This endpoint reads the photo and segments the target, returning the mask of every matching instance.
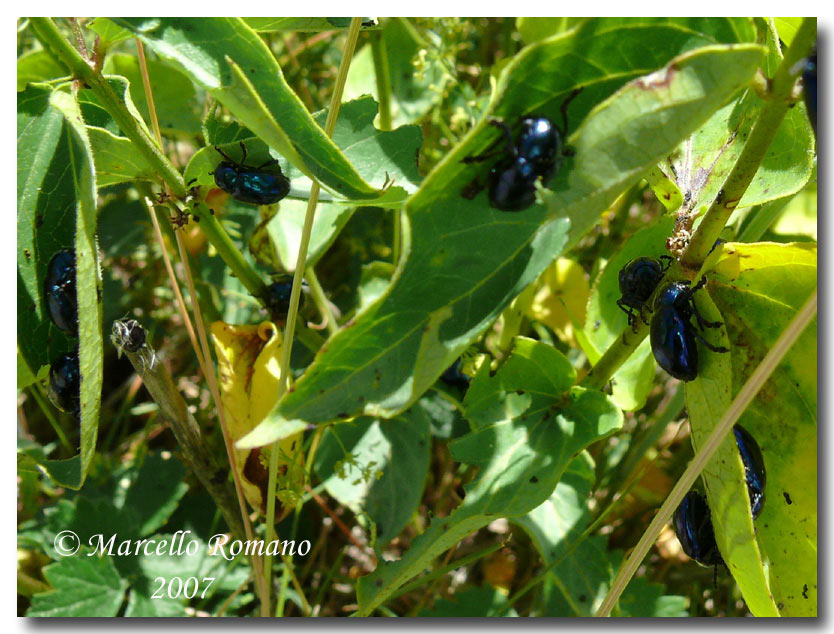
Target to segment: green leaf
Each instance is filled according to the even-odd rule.
[[[159,125],[163,134],[196,135],[200,133],[203,104],[188,76],[170,66],[154,60],[147,60],[147,68]],[[104,73],[122,76],[129,82],[131,96],[144,121],[149,122],[150,116],[138,60],[134,55],[116,54],[107,57],[104,69]]]
[[[49,54],[44,50],[39,50],[35,51],[31,51],[18,58],[17,63],[17,91],[20,92],[26,89],[27,85],[32,83],[41,82],[63,77],[67,77],[67,69],[59,63]]]
[[[454,594],[453,599],[440,599],[436,601],[433,608],[420,610],[416,616],[421,617],[436,617],[447,618],[470,617],[493,617],[497,616],[514,617],[519,616],[513,608],[507,609],[508,598],[497,589],[488,587],[472,587]]]
[[[516,338],[514,352],[491,378],[486,363],[473,379],[463,405],[473,431],[452,443],[451,448],[456,459],[479,467],[478,477],[467,486],[464,501],[449,517],[435,519],[398,562],[380,561],[374,573],[360,579],[358,590],[360,614],[368,615],[410,579],[424,570],[434,558],[467,535],[499,517],[516,517],[528,512],[548,498],[559,481],[572,456],[593,442],[610,434],[622,425],[622,414],[603,393],[571,387],[576,377],[570,362],[551,346],[528,339]]]
[[[663,595],[664,589],[661,584],[651,583],[644,576],[633,580],[618,602],[619,611],[617,616],[642,618],[651,617],[688,617],[686,597],[677,595]]]
[[[298,383],[278,404],[281,417],[317,423],[359,414],[390,417],[410,405],[564,249],[593,227],[609,204],[650,169],[751,77],[762,57],[761,46],[737,45],[731,47],[709,46],[677,58],[664,69],[629,84],[593,109],[570,140],[577,155],[557,176],[549,194],[549,209],[538,204],[520,213],[505,213],[487,207],[483,195],[471,201],[460,196],[461,185],[479,168],[461,163],[463,158],[484,149],[495,134],[484,121],[436,167],[405,205],[411,230],[403,232],[409,255],[386,294],[356,317],[352,325],[333,336]],[[594,36],[574,33],[546,40],[528,47],[506,68],[499,83],[494,112],[504,114],[517,103],[517,112],[531,107],[557,118],[559,106],[575,87],[574,80],[556,72],[582,45],[600,46],[599,54],[606,50],[601,42],[634,35],[615,31]],[[573,119],[597,97],[622,85],[622,74],[597,79],[587,70],[586,88],[573,103]],[[590,57],[608,71],[606,57]],[[530,94],[542,96],[530,104]]]
[[[605,208],[629,185],[649,172],[651,164],[668,155],[670,137],[684,139],[697,129],[709,116],[751,78],[762,59],[763,48],[755,45],[740,44],[733,46],[709,46],[684,54],[662,69],[629,84],[594,109],[570,140],[576,152],[573,170],[562,170],[552,187],[553,194],[548,197],[551,212],[567,215],[572,222],[569,245],[573,245],[599,218],[588,209]],[[657,129],[663,129],[664,134],[658,134]],[[720,75],[713,74],[720,67]]]
[[[95,18],[84,25],[100,36],[103,43],[108,47],[119,42],[131,39],[133,35],[130,31],[123,28],[114,23],[110,18]]]
[[[357,514],[367,516],[376,526],[376,536],[384,546],[398,535],[413,515],[419,503],[424,489],[429,463],[429,415],[418,403],[392,420],[361,418],[351,423],[328,428],[322,438],[316,453],[315,469],[329,494]]]
[[[378,109],[378,104],[371,96],[365,95],[354,100],[342,104],[333,134],[333,140],[366,181],[380,188],[388,181],[402,187],[410,194],[415,191],[422,179],[418,169],[417,157],[422,143],[422,132],[418,125],[402,125],[390,131],[381,131],[373,125]],[[315,122],[324,127],[328,111],[323,110],[314,115]]]
[[[177,507],[180,500],[187,491],[189,486],[183,481],[186,469],[181,462],[172,458],[170,454],[156,453],[147,456],[136,473],[134,482],[127,491],[124,506],[136,514],[138,522],[136,528],[139,536],[146,536],[162,527]]]
[[[143,156],[134,150],[133,143],[124,137],[117,136],[101,128],[89,127],[88,132],[91,144],[95,153],[97,179],[101,187],[138,180],[157,182],[157,177],[156,173]]]
[[[592,616],[602,603],[624,558],[620,551],[609,551],[604,537],[598,535],[581,538],[582,534],[592,520],[588,504],[595,482],[594,462],[587,452],[581,452],[570,463],[553,493],[547,500],[524,516],[514,521],[527,531],[546,565],[550,566],[543,588],[546,616]],[[663,596],[663,585],[647,583],[645,579],[639,577],[628,585],[618,604],[617,616],[686,616],[684,596]]]
[[[520,17],[516,19],[516,27],[521,37],[522,41],[526,44],[530,44],[567,31],[582,23],[587,18],[567,17]]]
[[[370,305],[383,294],[390,284],[394,270],[394,266],[389,262],[375,260],[363,266],[358,290],[360,302],[360,306],[359,310]]]
[[[803,190],[789,201],[771,228],[774,233],[789,238],[795,236],[793,239],[801,240],[804,235],[817,242],[818,223],[817,218],[817,203],[818,195],[817,188]]]
[[[44,280],[49,260],[59,249],[74,247],[76,255],[76,280],[79,321],[81,388],[81,446],[80,461],[65,461],[42,465],[60,484],[72,488],[80,488],[95,451],[102,380],[101,283],[95,234],[97,219],[97,193],[92,151],[77,102],[67,92],[53,91],[43,85],[34,85],[18,95],[18,331],[18,347],[31,373],[38,373],[40,368],[75,346],[53,325],[46,311],[43,298]]]
[[[802,17],[774,17],[773,19],[780,38],[786,47],[791,45],[793,38],[802,21]]]
[[[664,171],[672,176],[673,181],[688,198],[691,209],[707,208],[715,199],[739,156],[763,105],[762,101],[754,91],[750,89],[721,108],[699,129],[669,156],[669,162],[664,162]],[[803,104],[799,103],[786,114],[768,151],[753,180],[738,204],[739,208],[763,204],[798,192],[809,182],[815,163],[815,140]]]
[[[44,568],[44,576],[54,589],[48,592],[34,595],[27,616],[55,617],[97,617],[116,616],[122,601],[127,582],[120,577],[109,556],[89,556],[88,549],[83,548],[77,554],[63,559]]]
[[[767,500],[753,527],[740,459],[732,435],[728,435],[704,475],[718,545],[753,615],[814,616],[817,610],[817,465],[816,320],[802,334],[738,421],[753,437],[762,450],[767,476]],[[687,383],[686,398],[695,446],[702,444],[729,403],[816,287],[816,245],[760,243],[754,244],[727,243],[709,276],[708,292],[726,326],[731,346],[730,355],[710,355],[707,367],[699,372],[699,380]],[[731,372],[726,368],[716,380],[716,373],[731,363]],[[767,578],[762,563],[768,563]]]
[[[365,205],[399,207],[408,194],[415,191],[420,180],[416,159],[422,140],[422,135],[418,126],[402,126],[393,131],[383,132],[374,127],[373,122],[378,106],[371,97],[366,96],[343,105],[334,131],[333,139],[367,182],[379,187],[392,180],[397,184],[396,198],[392,201],[388,195],[395,193],[393,188],[383,197],[358,202]],[[281,212],[275,215],[268,224],[268,233],[278,259],[278,264],[282,270],[292,271],[295,267],[307,202],[285,199],[281,204]],[[307,264],[312,267],[330,246],[357,208],[336,203],[321,202],[317,207],[308,251]],[[309,191],[309,185],[297,170],[291,170],[287,173],[293,184],[291,195],[298,195],[298,189]],[[315,115],[315,120],[323,126],[328,112],[322,111]]]
[[[119,18],[116,23],[131,30],[165,62],[180,69],[226,108],[265,143],[279,152],[311,178],[349,198],[363,198],[376,196],[376,190],[366,182],[311,117],[300,100],[286,83],[281,70],[270,51],[258,35],[239,18],[205,18],[196,21],[190,18]]]
[[[254,17],[252,18],[243,18],[246,24],[258,32],[292,31],[299,32],[317,32],[339,30],[345,30],[350,26],[351,18],[302,17],[262,18]],[[371,30],[377,27],[376,20],[372,18],[364,18],[360,30]]]
[[[628,326],[625,312],[620,309],[616,302],[621,296],[619,288],[619,272],[632,258],[666,255],[665,240],[673,233],[674,219],[670,216],[664,216],[649,226],[634,233],[608,262],[594,284],[589,301],[584,330],[588,338],[600,353],[612,345]],[[655,363],[647,337],[613,376],[612,387],[612,398],[617,405],[628,412],[642,408],[652,387],[655,374]]]

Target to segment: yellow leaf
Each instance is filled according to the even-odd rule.
[[[233,325],[218,321],[212,324],[211,329],[217,357],[221,400],[231,439],[233,444],[252,430],[270,413],[277,401],[282,345],[282,334],[272,322],[266,321],[258,325]],[[304,459],[301,439],[302,431],[267,447],[248,449],[235,449],[236,464],[246,499],[252,507],[262,513],[266,512],[265,498],[267,486],[270,451],[278,450],[277,496],[275,522],[279,521],[291,511],[299,497],[304,485]]]
[[[526,316],[547,325],[563,340],[571,343],[574,333],[574,323],[580,330],[585,320],[586,309],[590,288],[583,269],[576,261],[566,258],[559,258],[541,276],[536,286],[537,290],[531,302],[524,310]]]

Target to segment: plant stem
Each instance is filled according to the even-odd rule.
[[[320,187],[314,180],[305,216],[294,275],[289,308],[284,334],[277,398],[279,403],[288,388],[290,369],[290,358],[297,315],[303,275],[306,268],[306,259]],[[325,133],[332,137],[341,102],[348,71],[355,47],[362,21],[362,17],[353,17],[347,35],[347,39],[335,86],[331,98],[331,102],[325,126]],[[275,494],[278,466],[277,440],[271,445],[267,498],[266,533],[265,543],[269,544],[275,538]],[[272,557],[268,553],[265,558],[264,585],[267,589],[271,588],[271,577]],[[269,615],[268,594],[267,601],[262,606],[262,615]],[[309,614],[309,606],[304,599],[305,609]]]
[[[305,276],[309,284],[312,296],[322,317],[324,318],[328,332],[332,335],[338,331],[338,326],[336,317],[332,310],[321,285],[315,273],[314,267],[310,266],[306,271]]]
[[[592,389],[602,389],[621,365],[631,356],[649,332],[649,328],[640,320],[635,333],[630,327],[626,327],[621,336],[619,336],[587,374],[579,383],[580,386]]]
[[[73,77],[82,81],[92,89],[104,108],[151,166],[162,178],[175,198],[184,199],[187,192],[183,177],[162,151],[160,144],[156,143],[145,126],[130,113],[121,98],[115,93],[106,79],[92,68],[71,44],[64,39],[54,22],[49,18],[30,18],[34,32],[45,48],[57,61],[68,67]],[[195,209],[195,215],[199,215],[202,229],[225,262],[253,295],[260,297],[265,287],[260,277],[244,258],[217,220],[211,214],[197,214]]]
[[[796,340],[815,316],[817,307],[817,292],[816,289],[782,333],[774,345],[745,383],[716,426],[701,449],[696,455],[667,498],[618,573],[605,599],[597,612],[597,616],[609,616],[619,597],[660,533],[687,492],[715,453],[738,418],[743,413]]]
[[[229,527],[235,536],[245,540],[246,534],[240,515],[236,497],[226,478],[216,478],[218,472],[225,474],[227,470],[211,462],[207,457],[213,455],[203,444],[198,424],[189,411],[184,400],[176,388],[164,363],[157,358],[149,341],[145,340],[145,345],[134,353],[123,347],[130,342],[126,337],[120,335],[114,322],[114,342],[126,355],[172,429],[182,450],[184,460],[215,501]]]
[[[379,104],[380,130],[389,132],[392,128],[391,107],[391,90],[390,73],[387,52],[382,35],[382,31],[371,32],[371,46]]]
[[[191,210],[192,214],[199,219],[200,228],[217,251],[223,260],[248,291],[263,304],[263,297],[266,289],[266,285],[261,277],[250,263],[246,261],[241,252],[231,239],[215,215],[207,212],[208,208],[204,205],[195,205]],[[172,201],[179,208],[178,201]]]
[[[698,270],[755,176],[793,100],[792,94],[799,72],[796,68],[797,62],[807,55],[816,39],[816,18],[804,18],[792,42],[771,81],[767,100],[760,112],[741,154],[727,178],[721,191],[710,207],[681,258],[681,266],[686,269]]]
[[[391,101],[391,91],[390,70],[387,52],[381,30],[371,33],[371,47],[379,104],[380,130],[387,131],[392,130]],[[394,213],[393,218],[394,228],[392,252],[392,260],[395,267],[398,265],[401,251],[401,236],[402,210],[398,209]]]
[[[94,91],[102,106],[113,118],[121,130],[134,144],[136,148],[170,187],[173,194],[181,199],[186,196],[186,188],[181,174],[167,158],[160,147],[156,144],[146,128],[130,113],[120,97],[115,93],[106,79],[94,70],[75,48],[64,38],[51,18],[31,17],[30,21],[34,32],[46,51],[60,63],[67,67],[74,78],[82,81]]]

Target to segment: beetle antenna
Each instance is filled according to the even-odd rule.
[[[581,93],[585,86],[581,86],[574,89],[570,95],[564,100],[560,107],[560,111],[563,119],[563,127],[561,131],[563,137],[567,138],[568,124],[567,109],[573,99]]]

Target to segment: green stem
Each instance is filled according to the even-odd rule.
[[[738,242],[747,242],[747,243],[759,241],[764,234],[769,228],[780,216],[793,197],[785,197],[765,204],[755,209],[751,210],[751,216],[748,221],[743,227],[737,239]]]
[[[371,48],[374,67],[379,104],[380,128],[383,131],[388,131],[392,129],[391,106],[391,92],[390,73],[387,52],[382,35],[382,30],[371,33]]]
[[[48,18],[31,18],[33,29],[46,50],[60,62],[67,66],[74,77],[83,81],[95,92],[105,110],[111,115],[119,127],[170,188],[172,194],[179,199],[185,198],[187,191],[181,174],[169,160],[143,124],[131,114],[120,97],[115,93],[106,79],[94,70],[80,54],[63,37],[53,21]],[[263,280],[244,258],[215,217],[206,213],[198,214],[195,208],[194,213],[199,216],[202,230],[224,261],[252,294],[260,298],[265,288]]]
[[[266,286],[262,278],[244,258],[241,252],[231,239],[214,214],[208,213],[208,208],[204,205],[195,205],[190,211],[199,221],[199,226],[220,256],[248,291],[255,297],[263,302]]]
[[[305,216],[294,275],[289,308],[284,334],[277,397],[279,402],[287,390],[290,370],[290,357],[297,315],[303,275],[306,268],[306,259],[320,187],[315,181],[312,186]],[[340,108],[348,71],[355,47],[362,21],[362,17],[353,17],[348,31],[345,48],[333,92],[324,131],[328,136],[332,136]],[[274,520],[275,516],[275,491],[277,482],[278,458],[277,441],[271,445],[267,495],[266,540],[267,545],[274,540],[275,532]],[[266,555],[264,569],[265,588],[270,589],[271,583],[272,555]],[[269,605],[262,606],[262,614],[269,614]]]
[[[43,389],[41,385],[37,383],[31,386],[30,393],[44,414],[59,439],[62,446],[70,452],[70,454],[74,453],[74,449],[72,444],[67,437],[59,422],[53,414],[51,409],[43,395]]]
[[[797,62],[807,55],[816,39],[816,18],[804,18],[792,42],[771,81],[767,100],[762,108],[741,154],[724,184],[723,188],[710,207],[681,258],[682,268],[698,270],[755,176],[793,100],[792,94],[799,72],[796,68]]]
[[[311,293],[319,311],[320,315],[324,318],[328,332],[332,335],[338,331],[338,326],[337,321],[315,272],[314,267],[311,266],[307,268],[305,275],[310,287]]]
[[[580,382],[580,386],[590,389],[601,389],[605,386],[616,371],[634,352],[649,332],[649,328],[641,320],[635,333],[630,327],[626,328],[588,373]]]
[[[95,71],[81,55],[62,35],[51,18],[32,17],[30,21],[35,34],[49,54],[68,68],[73,77],[83,82],[92,89],[100,101],[102,106],[112,117],[121,130],[133,143],[135,147],[169,186],[173,194],[179,198],[184,198],[186,194],[185,183],[180,173],[168,159],[144,126],[128,110],[121,98],[117,95],[103,76]]]

